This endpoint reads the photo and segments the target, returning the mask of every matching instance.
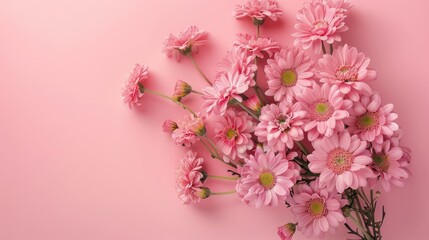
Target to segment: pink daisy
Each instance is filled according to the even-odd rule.
[[[208,34],[206,31],[200,30],[195,26],[188,26],[184,32],[179,32],[178,36],[170,35],[164,42],[164,48],[163,50],[169,58],[173,58],[178,61],[180,61],[182,55],[186,55],[190,53],[197,53],[199,47],[205,45],[207,42]]]
[[[215,129],[215,138],[220,150],[227,156],[223,159],[228,163],[230,159],[235,160],[236,156],[242,159],[246,156],[246,151],[253,149],[254,145],[251,139],[252,135],[251,134],[254,130],[254,123],[251,117],[245,111],[237,112],[230,109],[226,111],[225,115],[220,117],[216,122]]]
[[[325,54],[319,61],[319,69],[318,73],[321,82],[326,82],[338,85],[340,89],[340,91],[353,101],[358,101],[362,94],[368,95],[372,93],[370,86],[366,82],[377,79],[377,74],[375,70],[369,69],[367,68],[371,60],[362,53],[359,53],[355,47],[350,47],[346,45],[338,47],[333,53],[333,55]]]
[[[294,141],[303,141],[304,135],[302,128],[306,114],[299,103],[292,104],[283,100],[279,105],[273,104],[264,106],[261,110],[261,114],[259,118],[260,121],[255,130],[255,135],[258,136],[258,140],[262,143],[267,142],[268,146],[272,148],[273,151],[284,151],[286,147],[292,149],[294,145]]]
[[[315,83],[312,88],[306,88],[303,94],[297,96],[297,98],[301,103],[304,109],[307,113],[307,120],[303,128],[304,130],[308,132],[308,140],[313,141],[319,137],[319,135],[330,137],[335,132],[333,130],[342,132],[344,129],[344,125],[343,120],[349,116],[348,109],[352,106],[352,102],[349,100],[344,100],[337,86],[331,86],[326,83],[321,86]]]
[[[258,148],[255,153],[255,155],[251,155],[249,159],[245,159],[245,163],[241,170],[241,177],[237,183],[236,188],[238,194],[242,200],[244,202],[250,206],[258,208],[263,205],[272,206],[277,206],[279,202],[284,202],[290,193],[290,190],[300,176],[299,169],[291,160],[298,155],[296,152],[291,152],[285,156],[283,153],[276,154],[272,151],[264,153],[262,149]]]
[[[239,74],[236,72],[229,72],[224,74],[214,82],[213,86],[207,87],[202,90],[204,102],[202,108],[209,114],[213,112],[219,115],[224,115],[225,112],[228,106],[229,101],[234,99],[242,103],[242,97],[239,95],[246,92],[249,86],[248,78],[243,74]]]
[[[188,151],[183,159],[179,163],[176,173],[176,188],[178,195],[181,200],[183,204],[193,204],[198,203],[203,196],[202,193],[203,184],[201,180],[203,179],[202,166],[203,162],[204,162],[203,158],[197,158],[195,153]]]
[[[176,128],[171,132],[171,136],[174,142],[178,145],[189,147],[196,142],[198,136],[204,136],[206,132],[204,122],[204,118],[200,116],[195,116],[192,114],[186,115],[184,119],[180,121],[174,127],[174,123],[168,122],[164,123],[164,131],[168,133],[171,128]]]
[[[305,49],[312,47],[315,52],[320,53],[322,48],[322,41],[331,44],[335,41],[341,41],[341,36],[338,34],[345,31],[349,28],[344,24],[345,14],[338,14],[338,9],[330,6],[326,1],[314,0],[312,2],[304,3],[304,7],[298,12],[297,17],[298,23],[294,26],[297,32],[291,35],[295,37],[294,45],[300,45]]]
[[[313,76],[313,62],[303,51],[298,48],[294,48],[288,49],[286,48],[275,54],[273,59],[268,59],[265,69],[268,85],[268,89],[265,94],[268,96],[274,96],[274,101],[280,101],[286,98],[288,101],[292,101],[293,97],[303,92],[304,88],[311,86],[313,82],[312,78]]]
[[[399,129],[398,124],[394,122],[398,117],[397,113],[392,112],[393,108],[393,104],[388,104],[384,106],[381,106],[381,98],[379,94],[375,93],[370,96],[362,96],[359,102],[355,102],[353,106],[349,111],[351,116],[344,121],[349,127],[349,131],[353,134],[358,134],[361,139],[364,140],[381,144],[387,138],[393,136],[393,133]]]
[[[228,51],[226,55],[218,65],[217,78],[228,72],[236,72],[243,75],[247,76],[248,81],[250,87],[255,85],[254,75],[257,68],[256,64],[254,62],[254,56],[250,55],[247,51],[241,48],[237,47],[233,47],[232,49]]]
[[[387,140],[381,145],[373,145],[372,158],[373,162],[371,166],[374,172],[378,177],[384,190],[389,192],[391,188],[391,184],[398,186],[403,186],[405,180],[409,177],[409,173],[405,166],[408,166],[401,161],[405,152],[399,147],[393,145],[391,141]],[[378,179],[371,179],[368,184],[372,187],[374,187]],[[409,155],[409,152],[405,153]],[[407,151],[408,149],[404,150]]]
[[[368,165],[373,162],[372,161],[370,153],[367,149],[367,142],[359,139],[357,135],[350,136],[349,132],[346,130],[343,132],[338,134],[334,134],[330,137],[325,137],[320,140],[313,141],[312,143],[315,150],[310,154],[307,157],[309,161],[309,169],[314,173],[320,173],[320,181],[321,187],[327,186],[330,191],[336,188],[339,193],[342,193],[347,188],[357,189],[359,187],[363,187],[367,185],[367,179],[375,177]]]
[[[282,12],[278,6],[277,1],[273,0],[248,0],[242,5],[237,5],[234,15],[237,19],[247,17],[251,18],[256,25],[262,25],[267,17],[275,21],[282,15]]]
[[[329,190],[325,188],[320,188],[317,180],[312,182],[308,185],[304,184],[300,184],[295,187],[293,198],[289,202],[291,206],[291,210],[294,214],[297,221],[298,221],[297,226],[298,230],[304,233],[304,235],[308,238],[312,236],[324,237],[327,232],[334,232],[335,228],[346,222],[346,220],[342,213],[342,207],[346,205],[348,201],[341,198],[341,194],[335,191]]]
[[[143,91],[140,91],[140,88],[148,78],[148,68],[146,65],[142,65],[136,64],[133,71],[130,75],[127,81],[122,88],[122,99],[124,103],[129,105],[129,108],[140,106],[140,100],[143,95]]]
[[[296,230],[296,224],[290,223],[289,223],[282,226],[278,227],[278,232],[277,232],[281,240],[292,240],[292,238]]]
[[[255,57],[264,58],[264,53],[268,54],[269,57],[271,57],[275,51],[279,50],[280,48],[276,42],[269,38],[259,37],[254,36],[247,34],[238,34],[238,39],[234,42],[234,46],[236,46],[247,51],[251,56]]]

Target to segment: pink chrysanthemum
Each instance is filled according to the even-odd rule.
[[[372,158],[373,162],[371,166],[374,172],[378,177],[384,190],[389,192],[391,188],[391,184],[402,187],[404,185],[404,181],[410,176],[407,168],[406,170],[406,165],[401,162],[404,152],[400,147],[395,147],[390,140],[386,140],[382,145],[373,145]],[[368,182],[371,187],[374,187],[378,179],[372,179]]]
[[[224,159],[226,162],[230,162],[230,160],[235,160],[236,156],[242,159],[246,156],[246,152],[254,147],[254,144],[251,139],[251,134],[254,130],[254,123],[249,115],[245,112],[236,112],[230,109],[221,117],[216,121],[215,130],[215,138],[220,149],[222,153],[226,155]]]
[[[201,193],[201,189],[203,186],[202,180],[203,176],[202,170],[203,158],[197,158],[195,153],[188,151],[185,157],[180,161],[176,172],[177,176],[176,181],[176,188],[178,195],[181,200],[183,204],[194,204],[199,202],[202,197]]]
[[[204,102],[202,107],[208,114],[213,113],[223,116],[228,106],[228,102],[233,99],[242,102],[242,97],[239,95],[243,93],[249,88],[249,84],[248,79],[244,74],[239,74],[236,72],[229,72],[224,74],[214,82],[213,86],[207,87],[202,90]]]
[[[122,89],[122,99],[124,103],[129,105],[130,108],[141,105],[140,103],[140,99],[143,95],[143,94],[140,90],[140,85],[144,86],[143,85],[144,83],[148,78],[148,68],[146,65],[142,65],[136,64],[126,83],[124,85]]]
[[[315,236],[323,238],[326,233],[335,231],[335,228],[344,223],[346,220],[342,213],[342,207],[346,205],[348,201],[346,199],[342,199],[340,194],[338,192],[319,187],[318,181],[312,181],[309,185],[303,184],[297,185],[294,189],[294,197],[288,202],[291,206],[291,211],[293,212],[298,223],[296,228],[303,233],[307,237]]]
[[[294,234],[296,230],[296,224],[290,223],[289,223],[282,226],[278,227],[278,232],[277,232],[281,240],[292,240]]]
[[[257,126],[255,131],[255,135],[258,136],[258,140],[262,143],[267,142],[268,146],[272,148],[273,151],[284,151],[286,147],[292,149],[294,145],[294,141],[303,141],[304,135],[302,128],[306,114],[299,103],[291,104],[289,102],[283,101],[279,105],[273,104],[264,106],[261,110],[261,114],[259,118],[260,121]]]
[[[322,59],[319,60],[319,69],[318,73],[321,82],[326,82],[338,85],[342,93],[347,95],[347,97],[354,101],[358,101],[361,94],[370,95],[373,91],[366,82],[377,79],[377,71],[367,68],[371,60],[363,55],[365,54],[359,52],[355,47],[349,47],[348,44],[337,48],[333,53],[333,55],[325,54]]]
[[[236,188],[238,194],[242,200],[244,202],[250,206],[258,208],[263,205],[272,206],[277,206],[279,202],[285,201],[290,192],[290,190],[300,176],[298,167],[290,160],[297,156],[297,152],[292,152],[285,156],[282,152],[276,155],[273,150],[265,153],[259,148],[255,151],[255,156],[251,155],[249,159],[245,159],[246,162],[241,170],[241,177],[237,183]]]
[[[254,62],[254,56],[249,55],[248,51],[245,50],[236,46],[229,50],[220,63],[218,65],[217,78],[228,72],[236,72],[243,75],[247,76],[248,81],[250,87],[255,85],[254,75],[257,68],[256,64]]]
[[[346,14],[338,14],[340,10],[332,6],[325,1],[314,0],[311,2],[305,3],[303,8],[298,12],[297,17],[298,22],[295,26],[296,31],[292,36],[296,37],[293,45],[301,45],[305,49],[312,47],[315,52],[320,53],[322,49],[322,41],[331,44],[335,41],[341,41],[340,33],[349,29],[345,26],[344,19],[346,18]]]
[[[276,42],[269,38],[262,37],[258,37],[247,34],[238,34],[238,39],[234,42],[234,46],[236,46],[247,51],[251,56],[255,57],[264,58],[264,53],[268,54],[269,57],[271,57],[275,51],[279,50],[280,48]]]
[[[164,42],[164,48],[163,50],[169,58],[173,58],[179,62],[182,56],[182,55],[186,55],[190,53],[197,53],[200,46],[206,45],[208,34],[206,31],[200,30],[195,26],[188,26],[184,32],[179,32],[178,36],[170,35]]]
[[[274,96],[274,101],[280,101],[286,98],[288,101],[292,101],[293,97],[303,92],[304,88],[311,86],[313,82],[312,78],[313,76],[313,61],[300,49],[295,47],[290,49],[283,49],[274,55],[274,59],[268,59],[265,69],[268,85],[268,89],[265,94],[268,96]]]
[[[172,127],[175,128],[171,133],[171,136],[173,140],[177,145],[181,145],[187,147],[189,147],[196,142],[198,136],[204,136],[206,132],[204,122],[204,118],[200,116],[195,116],[192,114],[184,116],[186,117],[183,120],[176,123],[176,126],[174,126],[174,121],[173,123],[169,122],[164,123],[164,131],[168,133]]]
[[[333,134],[335,130],[340,132],[344,130],[344,125],[343,120],[349,116],[348,109],[352,106],[352,102],[349,100],[344,100],[337,86],[331,86],[326,83],[321,86],[315,83],[312,88],[305,89],[303,94],[297,96],[297,98],[301,103],[304,109],[307,113],[306,122],[303,129],[308,132],[308,140],[313,141],[319,137],[319,135],[329,137]]]
[[[278,6],[277,1],[273,0],[248,0],[242,5],[237,5],[234,15],[237,19],[247,17],[251,18],[255,24],[259,25],[263,24],[264,21],[267,17],[275,21],[283,14]]]
[[[339,134],[334,134],[330,137],[325,137],[312,143],[315,150],[310,154],[307,157],[309,161],[309,169],[315,173],[320,173],[320,181],[321,187],[327,186],[330,191],[336,188],[339,193],[342,193],[347,188],[357,189],[359,187],[363,187],[367,185],[367,179],[375,177],[368,165],[373,162],[372,161],[370,153],[367,149],[367,142],[359,139],[357,135],[350,136],[349,132],[346,130],[338,135]]]
[[[379,94],[375,93],[370,96],[362,96],[359,102],[355,102],[353,106],[349,111],[351,116],[344,121],[349,127],[349,131],[353,134],[358,134],[361,139],[366,141],[375,142],[379,144],[383,143],[386,137],[388,138],[394,135],[392,134],[399,129],[398,124],[394,122],[398,117],[397,113],[392,112],[393,108],[393,104],[388,104],[384,106],[381,106],[381,98]]]

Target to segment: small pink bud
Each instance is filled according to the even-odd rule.
[[[278,227],[278,235],[280,236],[281,240],[291,240],[295,232],[296,228],[296,224],[290,223],[289,223],[282,226]]]
[[[262,105],[257,96],[255,95],[246,100],[244,103],[246,106],[255,112],[259,114],[261,110],[262,106]]]
[[[162,127],[163,131],[170,134],[175,130],[179,127],[178,126],[177,123],[171,120],[167,120],[163,123]]]
[[[182,98],[188,95],[192,92],[192,87],[187,83],[181,80],[178,80],[176,83],[173,95],[173,99],[177,101],[181,101]]]

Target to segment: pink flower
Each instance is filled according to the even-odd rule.
[[[192,87],[187,83],[181,80],[177,80],[175,86],[174,92],[172,97],[176,100],[179,101],[181,101],[182,98],[188,95],[192,92]]]
[[[352,102],[349,100],[344,100],[337,86],[331,86],[326,83],[321,86],[315,83],[312,88],[306,88],[303,94],[297,96],[297,98],[301,103],[304,109],[307,113],[307,120],[303,128],[304,130],[308,132],[308,140],[313,141],[319,137],[319,135],[330,137],[336,131],[344,131],[344,125],[343,120],[349,116],[348,109],[352,106]]]
[[[189,147],[196,142],[198,136],[204,136],[206,132],[204,122],[204,118],[200,116],[195,116],[192,114],[184,116],[186,117],[182,121],[176,122],[177,128],[171,132],[171,136],[173,140],[177,145],[181,145],[187,147]],[[168,126],[173,123],[167,122],[165,125],[164,131],[168,133],[172,127],[174,128],[175,126]]]
[[[254,36],[247,34],[238,34],[238,39],[234,42],[234,46],[236,46],[247,51],[251,56],[255,57],[264,58],[264,53],[268,54],[270,58],[276,50],[280,49],[280,48],[276,42],[269,38],[259,37]]]
[[[201,190],[203,187],[202,178],[203,180],[202,165],[204,161],[203,158],[197,158],[195,153],[188,151],[183,159],[179,163],[176,173],[176,189],[181,200],[183,204],[194,204],[199,202],[203,195],[201,195]]]
[[[290,223],[289,223],[282,226],[278,227],[278,234],[281,240],[292,240],[292,238],[296,230],[296,224]]]
[[[296,152],[291,152],[285,156],[282,152],[276,155],[273,150],[265,153],[259,148],[255,151],[255,155],[251,155],[249,159],[245,159],[245,163],[241,170],[241,177],[237,183],[236,188],[238,194],[242,201],[250,206],[258,208],[263,205],[272,206],[277,206],[279,202],[284,202],[290,193],[290,190],[300,176],[299,170],[291,160],[298,155]]]
[[[320,173],[320,181],[321,187],[327,186],[329,191],[336,189],[340,194],[348,187],[355,189],[366,186],[368,178],[372,178],[375,176],[367,165],[373,162],[370,156],[370,152],[366,150],[368,143],[359,139],[357,135],[350,136],[349,132],[346,130],[343,132],[338,134],[334,134],[330,137],[325,137],[320,140],[313,141],[312,143],[315,150],[310,154],[307,157],[309,161],[309,169],[314,173]]]
[[[167,120],[163,123],[162,127],[163,131],[167,133],[172,134],[174,130],[178,129],[178,127],[177,123],[171,120]]]
[[[254,124],[251,117],[245,111],[237,112],[230,109],[226,111],[224,116],[219,117],[216,122],[215,129],[215,138],[220,150],[227,156],[223,159],[227,162],[230,162],[230,159],[235,160],[236,156],[242,159],[246,156],[246,151],[253,149],[254,145],[251,139],[252,135],[251,134],[254,130]]]
[[[404,185],[404,181],[409,177],[409,170],[405,167],[409,164],[402,162],[404,154],[409,154],[408,149],[402,150],[400,147],[394,146],[390,140],[386,140],[382,145],[373,145],[372,159],[373,161],[371,166],[374,172],[378,177],[384,190],[389,192],[391,188],[391,184],[402,187]],[[369,182],[369,186],[374,187],[378,179],[371,179]]]
[[[244,104],[250,109],[259,114],[261,110],[262,106],[262,104],[259,100],[259,98],[255,95],[251,97],[250,97],[246,100],[245,100]]]
[[[282,12],[278,6],[277,2],[274,0],[248,0],[242,5],[237,5],[236,10],[234,14],[237,19],[246,17],[250,17],[256,25],[262,25],[267,17],[275,21],[282,15]]]
[[[318,72],[321,82],[326,82],[338,85],[340,89],[340,91],[353,101],[358,101],[362,94],[368,95],[372,93],[370,86],[366,82],[377,79],[377,73],[373,70],[367,68],[371,60],[362,53],[359,53],[357,49],[353,47],[350,48],[348,45],[338,47],[333,53],[333,55],[325,54],[322,59],[319,60],[319,72]]]
[[[187,55],[191,53],[197,53],[199,47],[205,45],[207,41],[208,35],[207,31],[200,30],[195,26],[188,26],[184,32],[179,32],[178,36],[170,35],[164,42],[164,48],[163,50],[169,58],[173,58],[178,61],[180,61],[182,55]]]
[[[341,199],[341,194],[335,191],[320,187],[317,180],[312,182],[308,185],[304,184],[300,184],[295,187],[293,198],[289,202],[291,206],[291,210],[294,214],[295,218],[298,222],[297,226],[299,231],[303,232],[308,239],[310,236],[324,237],[327,232],[334,232],[335,228],[346,222],[346,220],[342,213],[341,208],[347,204],[347,199]]]
[[[130,108],[138,106],[140,106],[140,100],[143,95],[143,91],[140,90],[140,88],[148,78],[148,68],[146,65],[142,65],[136,64],[133,71],[130,75],[127,81],[123,87],[122,90],[122,99],[124,103],[129,105]]]
[[[313,47],[314,52],[320,53],[322,48],[322,41],[331,44],[335,41],[341,41],[340,33],[349,29],[345,26],[344,19],[346,18],[346,14],[337,14],[341,11],[333,6],[330,6],[326,1],[314,0],[312,2],[304,3],[304,7],[298,12],[297,17],[298,23],[294,26],[297,32],[291,35],[295,37],[294,45],[301,45],[304,50]]]
[[[256,64],[254,62],[254,56],[250,55],[247,51],[241,48],[237,47],[233,47],[232,49],[228,51],[226,55],[218,65],[217,79],[228,72],[236,72],[245,75],[250,87],[255,85],[254,75],[257,68]]]
[[[352,7],[351,0],[318,0],[321,1],[325,1],[328,6],[337,10],[337,14],[347,14],[350,10]]]
[[[258,140],[262,143],[267,142],[269,147],[271,147],[273,151],[284,151],[286,147],[292,149],[294,145],[294,141],[303,141],[304,135],[302,128],[306,114],[299,103],[291,104],[283,100],[279,105],[273,104],[264,106],[261,111],[261,114],[259,118],[260,121],[257,126],[255,131],[255,135],[258,136]]]
[[[393,136],[394,132],[398,130],[399,126],[394,121],[398,118],[397,114],[392,112],[393,108],[393,104],[388,104],[384,106],[381,106],[381,98],[379,94],[375,93],[370,96],[362,96],[359,102],[355,102],[353,106],[349,111],[351,116],[344,121],[349,127],[349,131],[353,134],[358,134],[361,139],[372,142],[374,141],[379,144],[383,143],[386,137],[388,138]]]
[[[303,92],[304,88],[311,86],[314,81],[312,80],[313,74],[313,63],[305,53],[298,48],[294,48],[288,49],[286,48],[275,54],[273,59],[268,59],[265,71],[268,83],[268,89],[265,94],[268,96],[274,96],[274,101],[280,101],[286,98],[288,101],[292,101],[293,97]]]
[[[248,79],[245,75],[234,72],[229,72],[224,74],[214,82],[213,86],[207,87],[202,90],[204,102],[202,108],[209,114],[213,112],[219,115],[224,115],[226,110],[228,106],[228,102],[234,99],[242,103],[242,97],[239,95],[246,92],[249,87]]]

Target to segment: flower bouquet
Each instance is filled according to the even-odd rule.
[[[281,239],[291,239],[296,229],[308,237],[323,237],[341,225],[345,226],[350,234],[360,239],[373,240],[381,239],[381,232],[386,210],[377,208],[377,201],[380,195],[379,186],[387,193],[393,185],[402,186],[410,174],[407,168],[410,162],[410,150],[400,144],[401,130],[395,121],[398,117],[391,104],[383,104],[380,95],[367,84],[377,78],[376,70],[369,68],[370,59],[354,47],[341,43],[341,33],[348,30],[345,21],[352,6],[348,0],[313,0],[304,4],[297,14],[293,46],[285,46],[268,37],[259,35],[266,21],[276,21],[283,15],[275,0],[246,0],[245,4],[237,6],[234,14],[236,18],[251,21],[255,27],[255,34],[239,34],[232,47],[218,64],[216,76],[208,77],[199,66],[194,57],[208,40],[208,33],[192,25],[177,35],[171,35],[164,41],[164,51],[167,56],[178,61],[184,58],[191,60],[207,86],[200,91],[193,89],[189,83],[180,80],[176,82],[173,93],[167,95],[145,87],[145,82],[148,78],[148,66],[136,65],[122,91],[123,100],[130,108],[139,106],[144,94],[153,94],[170,101],[189,112],[180,120],[166,120],[162,128],[178,146],[190,149],[179,163],[177,170],[177,190],[180,200],[185,204],[195,204],[214,195],[236,194],[243,203],[256,208],[264,206],[275,207],[279,205],[290,208],[295,218],[277,229]],[[204,185],[208,179],[233,181],[236,189],[226,192],[216,192]],[[226,169],[225,176],[214,176],[204,170],[204,161],[213,160],[224,162]],[[184,99],[190,94],[203,97],[203,104],[197,112],[184,104]],[[211,159],[204,159],[193,148],[197,143],[210,153]]]

